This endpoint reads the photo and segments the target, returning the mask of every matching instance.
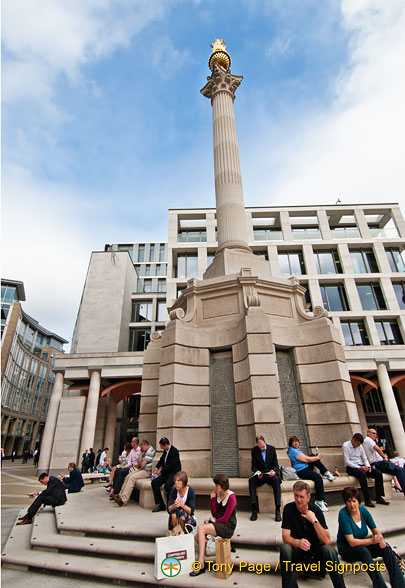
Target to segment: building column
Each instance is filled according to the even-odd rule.
[[[361,431],[365,433],[367,432],[368,426],[360,395],[359,389],[357,388],[354,392],[354,396],[359,416]]]
[[[32,435],[30,450],[33,451],[35,450],[36,446],[36,441],[38,433],[39,423],[39,421],[36,421],[34,425]]]
[[[389,377],[386,365],[383,363],[379,363],[377,369],[377,373],[379,385],[381,390],[391,432],[394,442],[396,450],[402,455],[405,455],[405,433],[396,401]]]
[[[97,371],[93,371],[91,375],[87,401],[82,435],[80,455],[87,449],[94,446],[95,431],[96,427],[97,412],[98,408],[101,379],[101,374]]]
[[[53,385],[44,432],[41,445],[40,457],[38,467],[42,471],[48,470],[50,462],[58,414],[64,385],[64,374],[58,371],[55,376],[55,380]]]
[[[107,409],[107,414],[105,434],[104,441],[104,447],[108,447],[110,450],[110,454],[112,457],[114,449],[115,431],[117,412],[117,404],[115,400],[114,395],[112,391],[110,391],[109,396],[109,401]]]
[[[11,418],[10,416],[7,416],[4,421],[3,423],[2,430],[2,434],[7,434],[8,432],[10,422]]]

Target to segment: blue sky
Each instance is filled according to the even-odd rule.
[[[224,39],[232,58],[232,73],[245,76],[234,101],[246,205],[319,204],[369,202],[400,202],[404,211],[405,95],[405,7],[402,0],[123,0],[4,0],[2,13],[3,139],[3,241],[2,276],[24,281],[28,298],[23,308],[48,328],[70,340],[91,250],[101,250],[106,242],[167,239],[167,208],[214,206],[211,105],[199,92],[206,80],[211,43],[217,36]]]

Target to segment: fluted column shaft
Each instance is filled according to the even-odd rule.
[[[225,248],[236,248],[251,251],[248,246],[246,220],[237,136],[233,104],[236,90],[243,78],[232,74],[229,70],[215,64],[211,75],[201,92],[205,96],[211,99],[213,114],[214,167],[215,175],[215,181],[218,237],[218,251]]]
[[[80,455],[87,449],[94,446],[94,442],[98,407],[101,378],[100,372],[94,370],[91,375],[85,414],[81,444],[81,448]]]
[[[398,407],[390,381],[386,365],[382,363],[377,366],[377,373],[379,385],[381,390],[384,402],[389,424],[395,447],[401,456],[405,456],[405,436],[404,429]]]
[[[228,92],[219,91],[212,97],[213,119],[214,163],[216,197],[218,242],[219,249],[227,247],[233,248],[237,247],[247,248],[247,235],[240,162],[232,95]]]
[[[55,380],[53,386],[47,416],[46,423],[42,439],[40,451],[40,455],[38,467],[41,471],[45,471],[49,468],[53,445],[57,420],[64,384],[64,375],[58,371],[55,376]]]

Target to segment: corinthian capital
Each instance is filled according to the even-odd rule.
[[[207,78],[207,84],[200,90],[203,95],[212,100],[216,94],[220,92],[225,92],[231,94],[233,101],[235,98],[235,93],[243,78],[244,77],[231,74],[230,71],[215,63],[213,67],[212,75]]]

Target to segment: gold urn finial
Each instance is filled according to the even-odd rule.
[[[222,39],[217,38],[211,45],[212,53],[209,58],[208,64],[211,71],[213,70],[215,62],[216,63],[228,70],[229,70],[231,63],[231,58],[229,54],[226,50],[226,45]]]

